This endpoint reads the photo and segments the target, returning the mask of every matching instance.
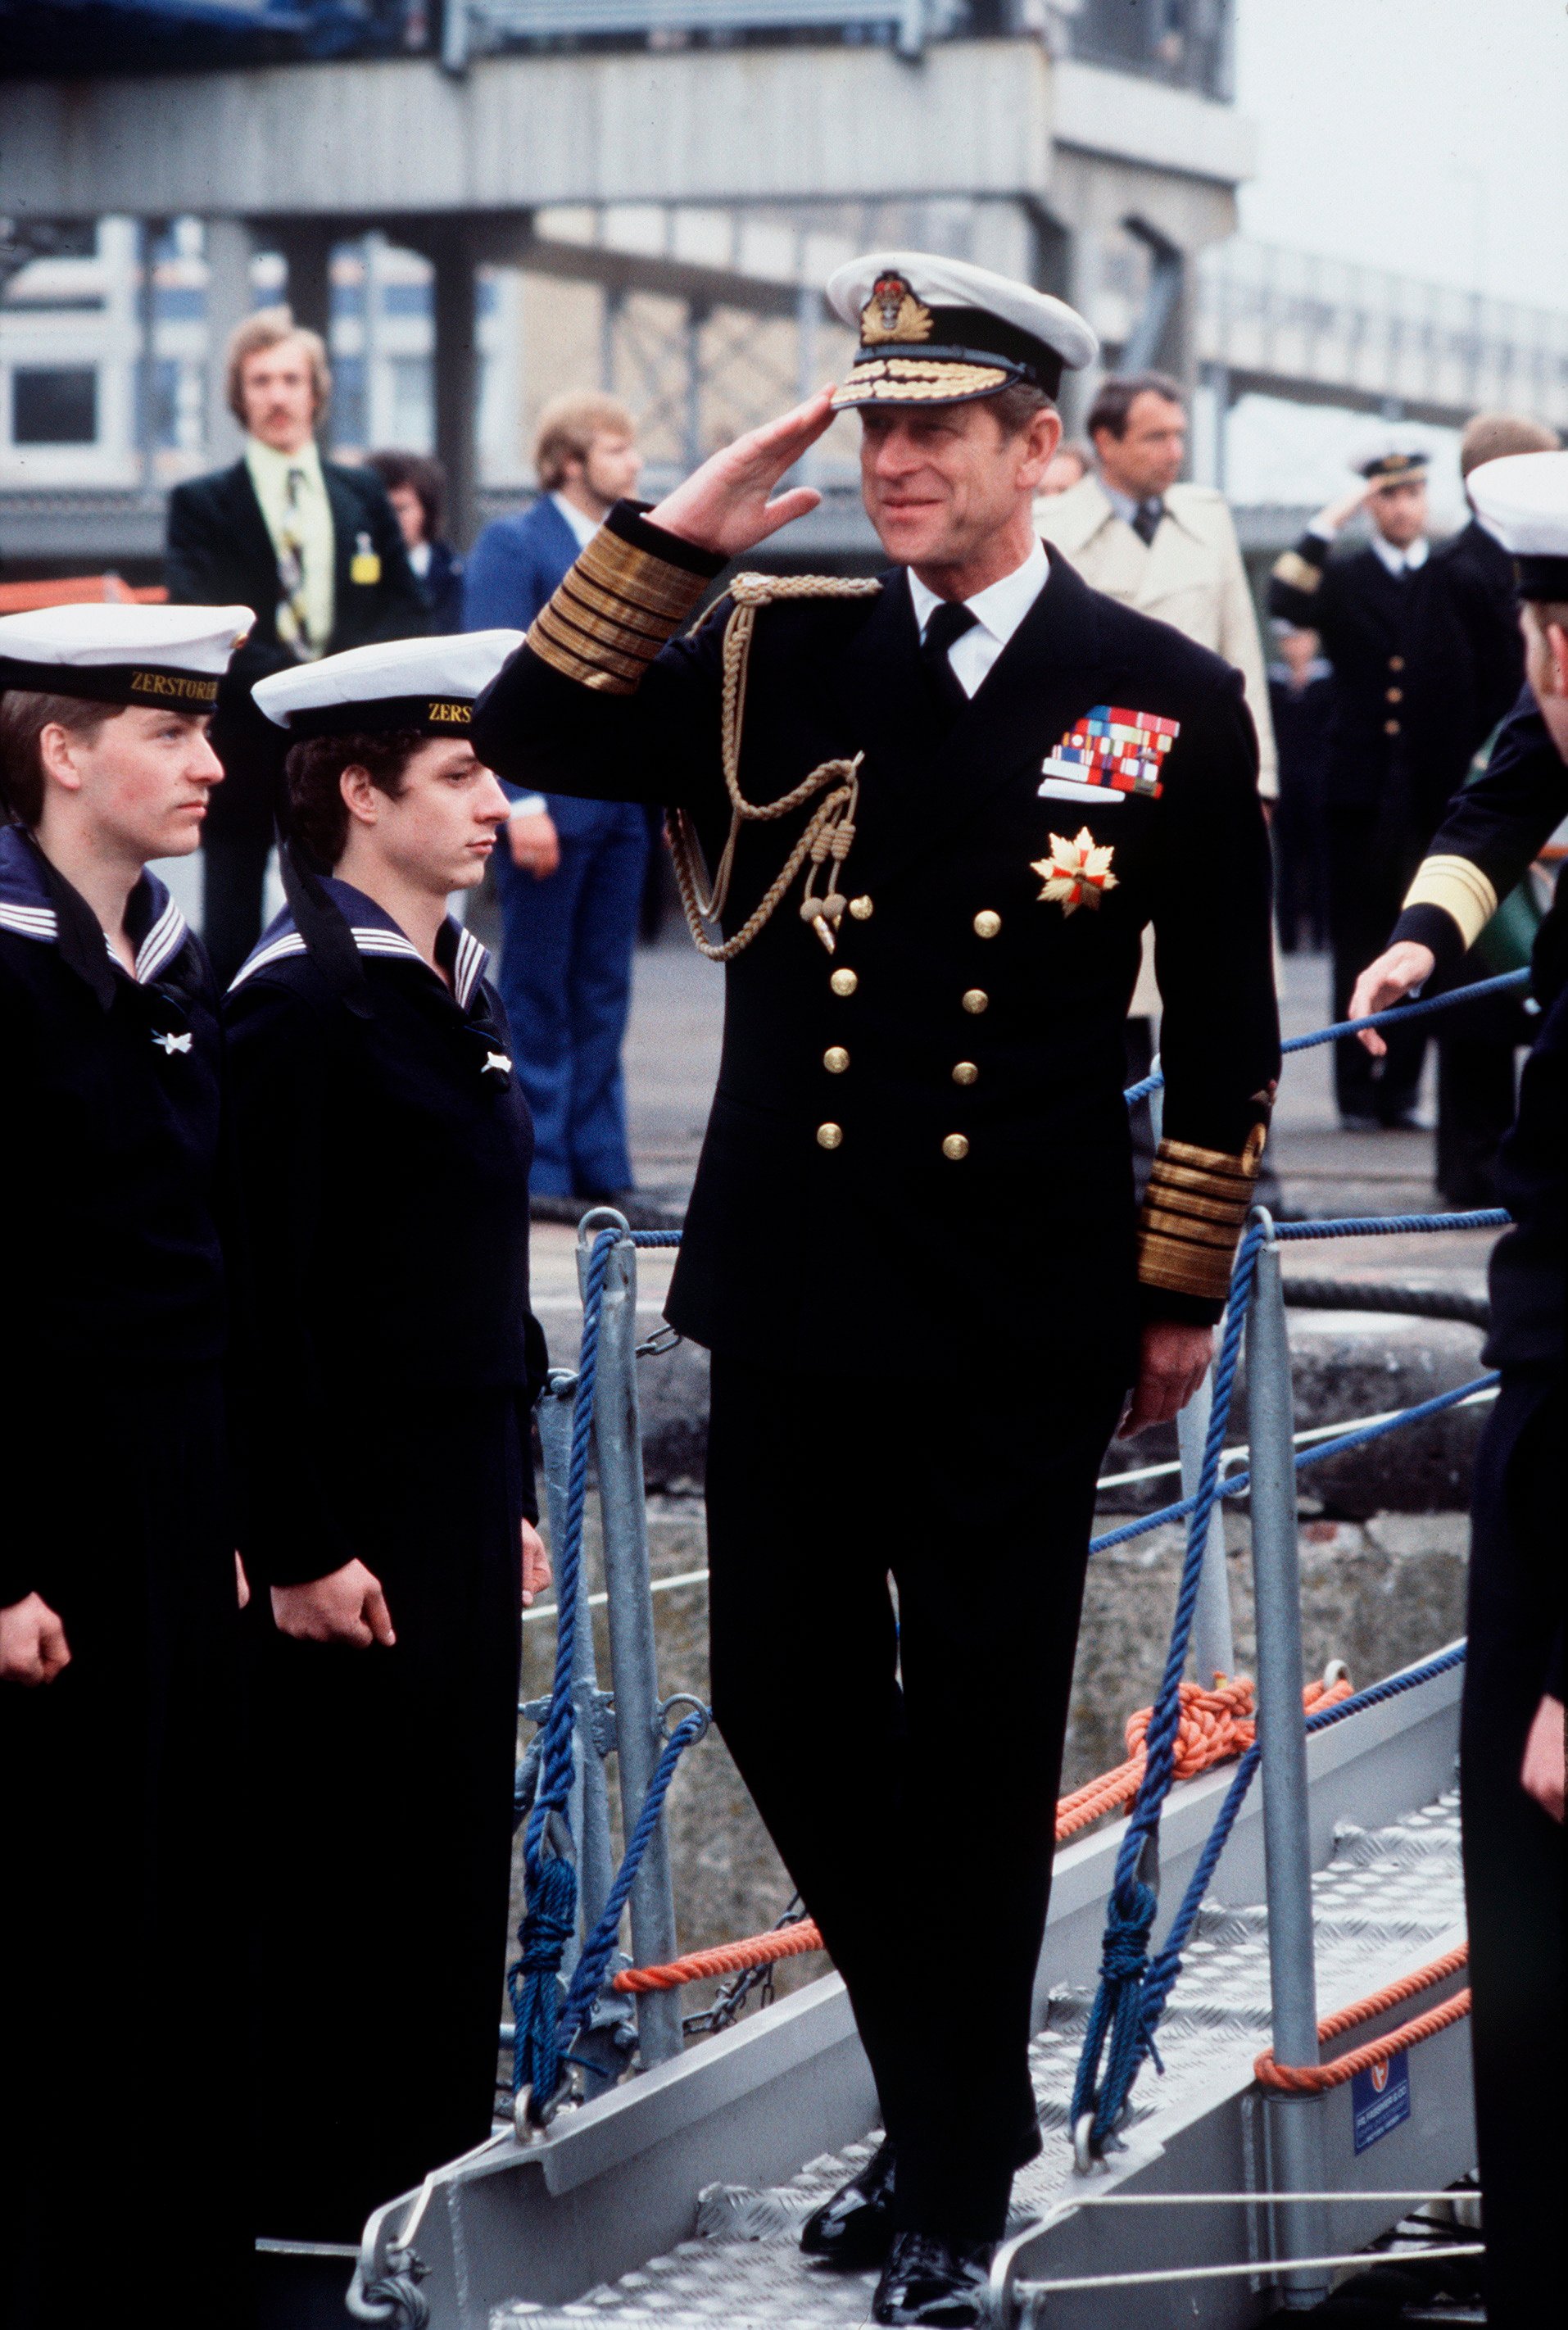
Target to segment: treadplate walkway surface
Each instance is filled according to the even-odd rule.
[[[815,2330],[867,2322],[874,2275],[839,2275],[808,2264],[796,2245],[803,2219],[870,2156],[875,2136],[810,2163],[789,2184],[766,2190],[712,2185],[697,2200],[694,2239],[562,2308],[515,2303],[492,2310],[490,2330],[541,2330],[604,2316],[618,2325],[658,2324],[662,2330]],[[1331,1861],[1313,1880],[1319,2013],[1337,2011],[1450,1947],[1461,1937],[1464,1919],[1457,1793],[1450,1793],[1397,1823],[1374,1832],[1341,1824]],[[1192,2107],[1220,2075],[1241,2074],[1269,2041],[1269,1989],[1266,1911],[1210,1905],[1201,1914],[1157,2037],[1166,2076],[1146,2067],[1135,2093],[1131,2126],[1157,2140],[1161,2123]],[[1030,2050],[1044,2149],[1015,2180],[1010,2234],[1071,2196],[1070,2101],[1090,1995],[1075,1989],[1053,1994],[1046,2025]]]

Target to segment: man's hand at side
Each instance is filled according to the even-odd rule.
[[[71,1662],[71,1654],[61,1620],[35,1591],[18,1602],[0,1610],[0,1681],[12,1681],[29,1688],[49,1682]]]
[[[735,556],[818,506],[822,496],[811,488],[795,488],[770,500],[774,488],[832,423],[831,384],[775,421],[747,433],[713,455],[649,513],[651,523],[704,550]]]
[[[1213,1329],[1160,1321],[1146,1323],[1142,1334],[1138,1379],[1119,1428],[1119,1437],[1129,1437],[1154,1425],[1172,1420],[1195,1392],[1213,1358]]]
[[[548,1553],[537,1530],[524,1519],[521,1525],[521,1599],[524,1608],[531,1607],[536,1595],[552,1583],[553,1572]]]
[[[512,861],[518,868],[532,872],[537,881],[557,872],[561,863],[561,847],[557,829],[547,811],[514,815],[508,821],[507,838]]]
[[[364,1563],[355,1558],[326,1577],[301,1585],[271,1588],[273,1615],[279,1631],[297,1639],[369,1648],[373,1643],[391,1647],[396,1639],[380,1582]]]
[[[1350,999],[1349,1016],[1354,1019],[1393,1008],[1430,978],[1436,965],[1433,951],[1418,942],[1407,941],[1394,944],[1363,971]],[[1375,1058],[1385,1056],[1387,1046],[1378,1029],[1361,1030],[1358,1040]]]
[[[1519,1778],[1526,1793],[1560,1825],[1563,1821],[1565,1780],[1564,1709],[1563,1701],[1548,1694],[1541,1699],[1528,1737]]]

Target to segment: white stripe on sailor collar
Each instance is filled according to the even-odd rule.
[[[453,991],[460,1008],[465,1009],[488,962],[488,951],[466,930],[459,930],[454,956]],[[404,934],[381,925],[350,925],[351,934],[359,952],[366,955],[411,960],[428,971],[431,968]],[[307,944],[298,932],[288,932],[258,949],[241,967],[230,986],[232,992],[257,972],[279,961],[307,953]]]
[[[488,969],[489,951],[465,927],[459,926],[453,965],[453,982],[455,997],[460,1008],[466,1012],[474,991]]]
[[[135,952],[135,982],[146,986],[183,948],[189,932],[185,918],[170,899]],[[52,908],[33,908],[0,903],[0,926],[43,943],[53,943],[57,937],[57,917]],[[124,974],[125,966],[106,933],[104,945],[112,963]]]

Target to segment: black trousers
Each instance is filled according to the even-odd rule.
[[[1520,1786],[1519,1774],[1528,1731],[1544,1690],[1554,1683],[1546,1663],[1564,1612],[1559,1479],[1566,1415],[1561,1372],[1505,1369],[1502,1389],[1478,1448],[1474,1478],[1468,1654],[1461,1725],[1462,1832],[1470,1948],[1476,2101],[1486,2244],[1487,2307],[1489,2330],[1533,2330],[1554,2316],[1561,2278],[1561,2214],[1568,2166],[1562,2097],[1565,2070],[1563,2014],[1564,1913],[1563,1831]]]
[[[1098,1467],[1124,1389],[1104,1368],[1072,1381],[924,1381],[782,1373],[714,1354],[708,1467],[713,1704],[721,1729],[848,1989],[898,2158],[896,2212],[903,2226],[979,2240],[1002,2232],[1013,2172],[1031,2145],[1035,2115],[1027,2068],[1031,1998],[1050,1891],[1056,1797]]]
[[[241,2326],[251,2318],[247,1936],[235,1875],[245,1831],[241,1744],[239,1618],[226,1486],[223,1402],[216,1374],[124,1369],[111,1382],[71,1381],[60,1447],[16,1452],[59,1484],[47,1598],[64,1622],[72,1662],[47,1686],[0,1685],[5,1882],[0,1888],[0,1992],[7,2014],[0,2085],[0,2320],[7,2330],[86,2330],[137,2294],[163,2330]]]
[[[321,1432],[329,1491],[386,1595],[397,1643],[362,1650],[301,1642],[277,1633],[263,1594],[252,1603],[258,1813],[255,1916],[260,1946],[258,2075],[260,2229],[269,2236],[354,2241],[370,2211],[487,2136],[492,2122],[506,1931],[519,1643],[523,1449],[513,1393],[403,1394],[377,1416],[340,1414]]]
[[[1516,995],[1501,995],[1462,1006],[1438,1018],[1438,1124],[1436,1148],[1436,1181],[1442,1197],[1456,1208],[1497,1205],[1497,1162],[1500,1143],[1514,1122],[1516,1099],[1516,1049],[1532,1042],[1534,1032]],[[1488,967],[1468,957],[1450,982],[1460,987],[1488,976]]]
[[[1333,958],[1333,1018],[1347,1018],[1350,996],[1360,972],[1385,949],[1421,851],[1412,837],[1408,847],[1392,846],[1374,809],[1337,805],[1328,814],[1330,935]],[[1388,1125],[1415,1105],[1431,1022],[1418,1019],[1410,1028],[1383,1030],[1389,1048],[1385,1058],[1374,1061],[1355,1037],[1340,1038],[1335,1046],[1336,1099],[1341,1114],[1373,1117]]]

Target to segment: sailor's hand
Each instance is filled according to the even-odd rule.
[[[1528,1735],[1520,1776],[1525,1790],[1559,1824],[1564,1820],[1564,1709],[1563,1701],[1549,1694],[1541,1699]]]
[[[0,1611],[0,1680],[31,1687],[50,1682],[71,1662],[71,1655],[61,1620],[36,1591]]]
[[[818,505],[822,496],[813,488],[797,487],[770,500],[775,486],[833,423],[831,384],[779,418],[742,436],[713,455],[651,511],[649,522],[704,550],[733,555],[746,551]]]
[[[1119,1428],[1119,1437],[1129,1437],[1154,1425],[1172,1420],[1195,1395],[1212,1360],[1214,1343],[1213,1329],[1157,1320],[1143,1326],[1138,1378]]]
[[[1407,940],[1392,946],[1360,974],[1350,1000],[1349,1018],[1356,1018],[1391,1009],[1431,978],[1435,968],[1435,957],[1431,948]],[[1382,1032],[1370,1028],[1361,1030],[1357,1040],[1375,1057],[1384,1056],[1387,1047]]]
[[[241,1611],[248,1607],[250,1598],[250,1588],[240,1553],[236,1550],[234,1556],[237,1605]]]
[[[326,1577],[301,1585],[271,1588],[273,1616],[279,1631],[297,1639],[363,1647],[377,1643],[390,1648],[396,1639],[380,1582],[364,1563],[355,1558]]]
[[[553,1571],[548,1553],[537,1530],[524,1519],[521,1525],[521,1598],[524,1608],[532,1606],[534,1597],[552,1582]]]

